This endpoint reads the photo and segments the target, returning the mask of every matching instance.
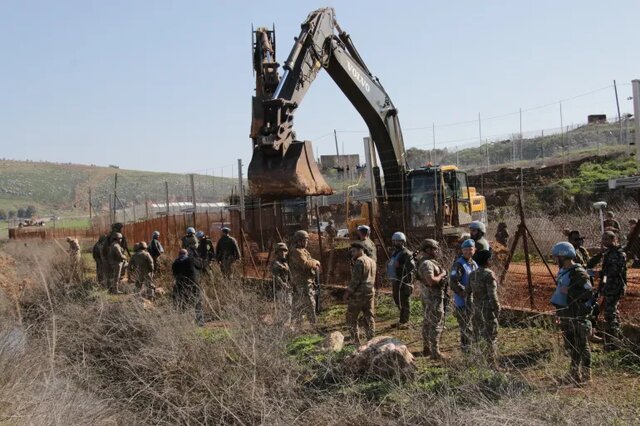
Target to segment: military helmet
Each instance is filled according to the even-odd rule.
[[[481,232],[486,233],[486,227],[484,223],[480,221],[473,221],[468,225],[469,229],[473,229],[478,230]]]
[[[200,230],[196,232],[196,237],[199,238],[203,238],[205,235],[206,234],[202,231]]]
[[[66,239],[67,242],[69,242],[73,241],[73,238],[69,236],[67,236]]]
[[[277,252],[284,251],[288,251],[288,248],[286,244],[281,242],[279,243],[277,243],[275,251]]]
[[[118,222],[117,222],[112,225],[112,230],[116,230],[118,231],[122,229],[124,225],[122,223]]]
[[[160,232],[158,231],[153,231],[152,236],[153,237],[158,237],[160,236]]]
[[[608,230],[604,232],[602,236],[603,238],[605,237],[611,239],[616,239],[617,237],[616,233],[614,231]]]
[[[294,241],[298,241],[309,238],[309,235],[307,231],[301,230],[299,230],[295,232],[293,236]]]
[[[195,234],[196,232],[195,228],[193,227],[189,227],[186,229],[186,233],[189,234]]]
[[[120,233],[118,232],[114,234],[114,239],[116,240],[124,238],[122,237],[124,236]]]
[[[475,241],[472,239],[467,239],[462,243],[461,248],[475,248]]]
[[[143,241],[138,243],[138,249],[145,249],[145,251],[148,247],[147,243]]]
[[[370,227],[366,225],[361,225],[357,227],[357,229],[359,232],[363,232],[368,233],[370,232]]]
[[[221,230],[223,233],[228,234],[231,230],[230,228],[225,226],[226,227],[222,227]]]
[[[421,244],[419,250],[421,251],[425,251],[425,250],[430,248],[434,249],[438,249],[440,248],[439,244],[436,240],[430,239],[425,239]]]
[[[392,241],[401,241],[406,242],[407,240],[405,234],[401,232],[395,232],[392,236]]]
[[[575,249],[571,243],[567,242],[559,242],[552,247],[552,256],[557,257],[576,258],[576,253]]]
[[[492,254],[490,250],[483,250],[485,249],[478,251],[473,257],[473,258],[477,263],[481,265],[485,265],[488,260],[492,258]]]

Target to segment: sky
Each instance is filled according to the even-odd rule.
[[[251,52],[251,26],[276,26],[278,61],[284,62],[307,14],[320,7],[334,6],[338,23],[350,36],[371,71],[379,78],[399,111],[406,147],[432,148],[435,134],[436,147],[454,150],[486,139],[497,140],[518,132],[522,108],[522,129],[526,136],[559,130],[561,100],[563,125],[584,123],[589,113],[605,113],[612,118],[617,114],[612,82],[617,81],[622,113],[632,111],[630,80],[640,77],[640,56],[634,53],[640,2],[632,0],[605,3],[591,0],[487,1],[460,0],[455,2],[371,1],[197,1],[0,0],[0,157],[7,158],[118,166],[122,168],[185,173],[194,172],[230,176],[239,158],[247,165],[251,157],[251,97],[255,88]],[[337,129],[339,148],[347,153],[362,153],[362,138],[367,135],[365,123],[325,72],[319,75],[296,113],[295,128],[299,139],[312,140],[316,154],[336,154],[332,130]]]

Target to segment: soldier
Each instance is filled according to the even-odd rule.
[[[476,251],[485,250],[490,250],[489,244],[485,237],[486,231],[486,226],[483,222],[477,221],[473,221],[468,225],[471,237],[475,243],[475,247]]]
[[[552,249],[552,255],[556,260],[560,268],[557,278],[557,287],[550,301],[556,308],[556,313],[562,330],[566,348],[570,354],[571,365],[568,377],[573,383],[588,383],[591,379],[591,354],[588,337],[591,331],[591,324],[588,319],[592,309],[589,302],[592,296],[592,288],[588,275],[583,267],[573,262],[576,254],[574,247],[569,242],[559,242]]]
[[[450,286],[454,293],[455,314],[460,330],[460,339],[462,351],[466,353],[469,345],[472,334],[472,329],[468,312],[465,301],[465,291],[469,281],[470,274],[477,269],[477,265],[473,258],[475,251],[476,242],[472,239],[467,239],[461,244],[462,255],[453,264],[450,273]]]
[[[345,293],[345,299],[348,303],[346,315],[346,323],[352,339],[356,344],[360,345],[360,340],[358,326],[358,317],[362,312],[362,322],[364,326],[364,331],[367,341],[373,338],[375,331],[375,321],[374,317],[375,305],[375,287],[376,265],[374,261],[365,254],[366,245],[361,241],[352,243],[350,251],[353,262],[351,273],[351,279]]]
[[[197,231],[196,236],[198,239],[198,244],[197,251],[198,255],[203,262],[205,267],[209,265],[215,258],[215,251],[212,240],[202,231]]]
[[[328,246],[330,248],[334,247],[333,246],[334,241],[337,236],[337,230],[334,225],[334,220],[330,219],[327,226],[325,227],[324,232],[326,233]]]
[[[151,255],[147,250],[148,247],[146,242],[139,242],[135,247],[135,252],[131,258],[129,265],[129,279],[135,284],[135,290],[148,299],[153,300],[155,296],[155,287],[153,280],[154,263]]]
[[[70,237],[66,237],[66,240],[69,246],[68,251],[70,261],[71,277],[71,281],[78,283],[81,281],[82,277],[81,249],[78,240],[74,238]]]
[[[178,256],[174,261],[172,265],[172,272],[175,279],[175,285],[173,293],[174,306],[179,310],[184,312],[189,306],[194,306],[195,310],[196,323],[200,326],[204,326],[204,317],[201,287],[198,285],[200,264],[195,255],[189,253],[187,249],[181,249]]]
[[[309,234],[303,230],[295,231],[293,238],[293,248],[289,254],[289,265],[291,273],[291,279],[293,290],[293,298],[294,314],[297,321],[300,323],[304,314],[311,323],[315,324],[316,320],[315,279],[317,273],[319,273],[320,261],[313,259],[306,248],[309,240]]]
[[[106,243],[108,236],[106,234],[100,236],[98,240],[94,245],[92,251],[92,255],[94,260],[96,264],[96,275],[97,283],[102,286],[106,286],[106,274],[105,268],[106,260],[103,255],[103,247]]]
[[[612,231],[604,231],[602,238],[602,244],[603,250],[591,258],[587,264],[587,268],[593,268],[602,261],[601,269],[599,274],[600,282],[598,288],[598,294],[603,294],[605,303],[604,316],[606,324],[605,335],[605,350],[612,350],[616,348],[616,344],[621,336],[620,326],[618,312],[619,301],[626,291],[627,278],[626,255],[618,243],[618,239],[616,233]]]
[[[396,328],[407,329],[410,315],[410,297],[413,291],[413,275],[415,267],[412,252],[405,247],[406,243],[406,235],[401,232],[397,232],[392,235],[392,242],[395,249],[387,265],[387,275],[392,284],[392,290],[394,301],[400,312],[400,317]]]
[[[363,243],[366,256],[372,259],[376,264],[377,260],[377,249],[375,243],[371,240],[370,235],[370,227],[365,225],[360,225],[357,229],[359,239]]]
[[[216,260],[220,262],[222,274],[225,278],[229,278],[232,276],[233,268],[233,263],[240,260],[240,251],[236,239],[230,236],[230,228],[224,226],[221,230],[223,235],[221,237],[218,241],[215,251]]]
[[[194,252],[198,247],[198,240],[195,234],[196,234],[195,228],[189,226],[186,230],[186,234],[181,239],[181,247],[189,251],[193,250]]]
[[[272,280],[275,305],[284,307],[287,322],[290,322],[292,313],[293,296],[291,284],[291,273],[287,261],[288,249],[285,243],[277,243],[275,251],[275,257],[271,264]]]
[[[120,239],[119,246],[122,248],[123,252],[130,256],[130,250],[129,252],[128,242],[126,238],[122,232],[124,224],[118,222],[113,224],[109,233],[107,237],[107,241],[103,248],[103,263],[105,266],[105,276],[110,276],[112,268],[110,264],[110,255],[111,247],[118,234],[122,238]],[[121,271],[121,275],[125,273],[124,267]],[[111,284],[107,283],[108,288]]]
[[[568,241],[572,244],[576,252],[575,262],[586,268],[587,263],[590,258],[590,256],[586,248],[583,247],[584,239],[578,230],[574,230],[569,233],[568,237]]]
[[[508,231],[507,226],[505,222],[499,222],[497,230],[495,236],[495,241],[506,247],[508,246],[508,242],[510,235]]]
[[[439,253],[440,247],[438,242],[432,239],[426,239],[421,245],[419,249],[423,254],[417,269],[417,278],[421,285],[421,295],[423,307],[423,323],[422,327],[423,349],[423,356],[430,356],[435,360],[440,360],[444,358],[439,349],[439,344],[444,325],[444,299],[446,290],[447,278],[447,271],[441,267],[438,261],[436,260]]]
[[[633,262],[631,266],[632,268],[636,268],[640,267],[640,258],[639,254],[640,242],[640,238],[638,235],[634,240],[633,235],[638,222],[637,219],[630,219],[628,223],[629,227],[629,231],[627,235],[625,249],[628,254],[630,258]]]
[[[154,273],[158,274],[159,268],[159,259],[162,254],[164,254],[164,249],[159,239],[160,235],[160,231],[154,231],[152,234],[152,238],[148,246],[149,253],[152,257],[154,266]]]
[[[465,302],[472,322],[474,342],[482,344],[482,349],[489,364],[495,367],[497,360],[497,345],[496,341],[498,332],[498,318],[500,310],[500,305],[498,301],[497,288],[497,281],[493,271],[489,269],[490,265],[491,252],[487,250],[482,250],[477,252],[474,258],[478,266],[477,270],[471,272],[469,276],[469,282],[465,290],[466,298]]]
[[[617,233],[620,233],[621,229],[619,222],[616,220],[613,211],[607,211],[606,214],[606,220],[604,220],[603,225],[606,231],[608,229]]]
[[[126,258],[125,251],[121,244],[123,240],[123,236],[119,233],[115,233],[113,236],[113,240],[109,249],[108,255],[109,275],[109,284],[108,288],[110,293],[115,294],[120,294],[119,285],[122,273],[126,265],[127,256]]]

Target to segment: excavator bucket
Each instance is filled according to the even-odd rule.
[[[269,200],[293,198],[306,196],[329,195],[333,193],[332,189],[326,182],[320,172],[317,164],[314,159],[311,141],[294,141],[287,150],[284,156],[278,155],[269,155],[259,148],[254,149],[248,172],[249,186],[252,195]]]

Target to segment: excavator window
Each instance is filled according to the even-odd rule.
[[[411,191],[410,195],[411,207],[411,227],[418,227],[435,226],[436,222],[436,182],[434,174],[421,174],[412,174],[411,181]],[[438,198],[441,198],[441,190],[438,186]]]

